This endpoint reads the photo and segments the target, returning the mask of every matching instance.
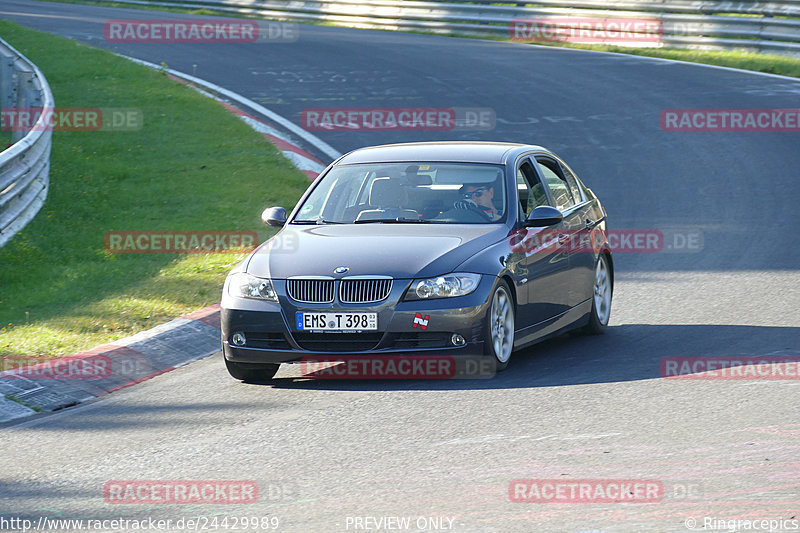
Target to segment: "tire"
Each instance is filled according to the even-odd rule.
[[[280,366],[279,364],[253,364],[232,362],[223,357],[225,360],[226,367],[229,373],[234,378],[246,382],[262,382],[271,380],[277,372]]]
[[[508,284],[502,278],[495,288],[491,298],[485,321],[485,355],[493,357],[497,372],[506,369],[513,351],[515,316],[514,303]]]
[[[595,278],[593,286],[592,305],[588,324],[581,329],[581,333],[589,335],[598,335],[604,333],[610,318],[611,305],[613,290],[613,276],[607,255],[601,254],[598,258],[595,268]]]

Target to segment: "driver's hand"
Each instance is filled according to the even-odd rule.
[[[460,199],[453,204],[456,209],[461,209],[465,210],[472,209],[479,209],[478,205],[470,199]]]

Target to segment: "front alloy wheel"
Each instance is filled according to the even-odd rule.
[[[498,371],[504,370],[507,366],[513,350],[514,334],[514,306],[507,283],[501,280],[496,287],[492,297],[489,312],[487,316],[487,352],[494,357]]]

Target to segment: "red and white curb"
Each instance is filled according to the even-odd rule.
[[[24,357],[5,357],[0,372],[0,422],[6,422],[44,411],[53,411],[77,404],[144,381],[220,351],[219,305],[214,305],[129,337],[73,355],[47,361]]]
[[[213,305],[138,334],[70,356],[43,362],[36,358],[10,357],[0,363],[0,423],[9,422],[45,411],[56,411],[144,381],[220,351],[221,338],[219,305]],[[307,142],[333,160],[341,154],[313,135],[273,112],[242,96],[195,77],[133,58],[126,58],[155,69],[164,70],[175,79],[218,101],[268,139],[300,170],[313,180],[325,169],[325,164],[296,144],[289,135],[283,133],[274,125],[245,112],[226,101],[222,97],[254,110]],[[220,371],[220,376],[227,380],[227,373]]]

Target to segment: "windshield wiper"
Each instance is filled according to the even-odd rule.
[[[398,217],[393,219],[366,219],[358,220],[354,221],[355,224],[370,223],[389,223],[387,224],[396,223],[430,223],[430,220],[418,219],[406,218],[402,217]]]
[[[336,224],[343,224],[343,222],[331,221],[326,220],[322,219],[318,219],[316,220],[294,220],[290,223],[294,224],[313,225]]]

